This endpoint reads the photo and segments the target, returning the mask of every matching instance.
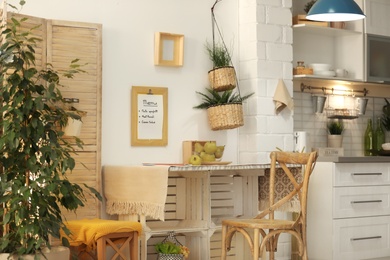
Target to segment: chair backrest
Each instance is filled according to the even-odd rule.
[[[280,209],[284,204],[289,203],[296,195],[300,208],[300,215],[306,218],[306,217],[308,186],[310,176],[314,168],[317,157],[317,152],[307,153],[285,152],[279,151],[275,151],[270,154],[271,161],[271,165],[269,183],[269,206],[255,218],[262,218],[268,215],[270,219],[274,219],[274,211]],[[285,195],[275,201],[275,189],[277,189],[278,183],[275,183],[276,175],[277,171],[279,168],[283,170],[283,182],[289,182],[288,184],[284,183],[283,187],[290,186],[289,191],[284,193]],[[293,173],[292,169],[300,169],[299,174]]]

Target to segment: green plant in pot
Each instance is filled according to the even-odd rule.
[[[311,0],[305,4],[304,9],[305,13],[307,14],[315,3],[316,3],[316,0]]]
[[[340,119],[332,119],[334,120],[330,120],[327,124],[328,136],[328,147],[338,148],[342,147],[342,144],[343,138],[342,134],[345,128],[344,127],[343,121]]]
[[[231,56],[229,52],[224,43],[206,43],[205,45],[209,58],[213,64],[213,69],[208,72],[209,81],[212,88],[218,91],[224,91],[234,89],[236,86],[236,77],[235,70],[233,66],[231,66]]]
[[[223,91],[225,92],[219,92],[211,88],[206,88],[206,93],[196,92],[198,94],[202,97],[202,103],[193,108],[200,109],[207,109],[208,119],[210,126],[212,130],[218,130],[231,129],[239,127],[244,124],[243,117],[242,103],[247,99],[255,93],[249,94],[241,97],[240,92],[233,92],[233,90]]]
[[[382,109],[382,113],[381,120],[383,125],[386,130],[386,131],[390,131],[390,103],[385,97],[384,99],[387,105],[384,105]]]
[[[2,235],[0,239],[0,253],[8,253],[11,257],[23,259],[22,255],[35,255],[35,259],[46,257],[46,249],[52,248],[50,241],[51,237],[60,239],[60,230],[69,235],[62,216],[62,210],[76,211],[80,207],[84,206],[86,199],[85,192],[90,192],[100,199],[100,194],[92,188],[72,183],[67,179],[67,175],[75,166],[75,160],[71,157],[75,152],[75,148],[82,148],[82,141],[77,138],[71,141],[64,138],[64,132],[60,129],[65,126],[69,118],[81,119],[77,111],[70,112],[64,110],[63,98],[59,89],[61,85],[59,79],[61,75],[71,78],[77,73],[82,71],[77,62],[72,62],[69,70],[62,73],[57,72],[49,65],[44,70],[38,70],[35,66],[35,46],[39,40],[32,36],[31,31],[20,30],[20,25],[25,21],[12,18],[7,25],[1,28],[2,44],[0,48],[0,113],[0,180],[0,223]],[[69,246],[68,240],[62,239],[63,244]]]

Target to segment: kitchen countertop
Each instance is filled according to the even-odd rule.
[[[385,162],[390,162],[390,156],[354,156],[356,157],[343,156],[337,157],[339,156],[319,156],[317,160],[319,162],[327,162],[346,163],[366,163]]]

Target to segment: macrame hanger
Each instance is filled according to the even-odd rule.
[[[225,42],[222,35],[221,31],[216,20],[215,14],[214,13],[214,9],[217,3],[221,2],[223,0],[216,0],[211,8],[212,24],[212,33],[213,49],[213,53],[214,55],[215,45],[215,28],[217,29],[219,37],[220,37],[222,45],[226,52],[228,56],[230,65],[233,67],[235,76],[236,85],[239,96],[241,97],[238,81],[237,76],[237,74],[233,65],[231,57]],[[215,68],[215,64],[213,62],[213,68]]]

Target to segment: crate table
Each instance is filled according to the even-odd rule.
[[[171,166],[169,169],[168,192],[165,210],[165,222],[149,219],[146,223],[148,228],[147,245],[148,259],[157,259],[153,245],[159,242],[171,231],[175,232],[179,241],[191,250],[188,260],[211,259],[220,259],[221,244],[220,239],[221,220],[227,218],[235,218],[239,217],[250,218],[258,214],[258,177],[264,175],[265,169],[269,168],[270,164],[253,164],[249,165],[218,165],[196,166]],[[235,247],[230,252],[232,259],[244,259],[242,252],[249,251],[243,249],[244,243],[240,242],[238,237]]]

